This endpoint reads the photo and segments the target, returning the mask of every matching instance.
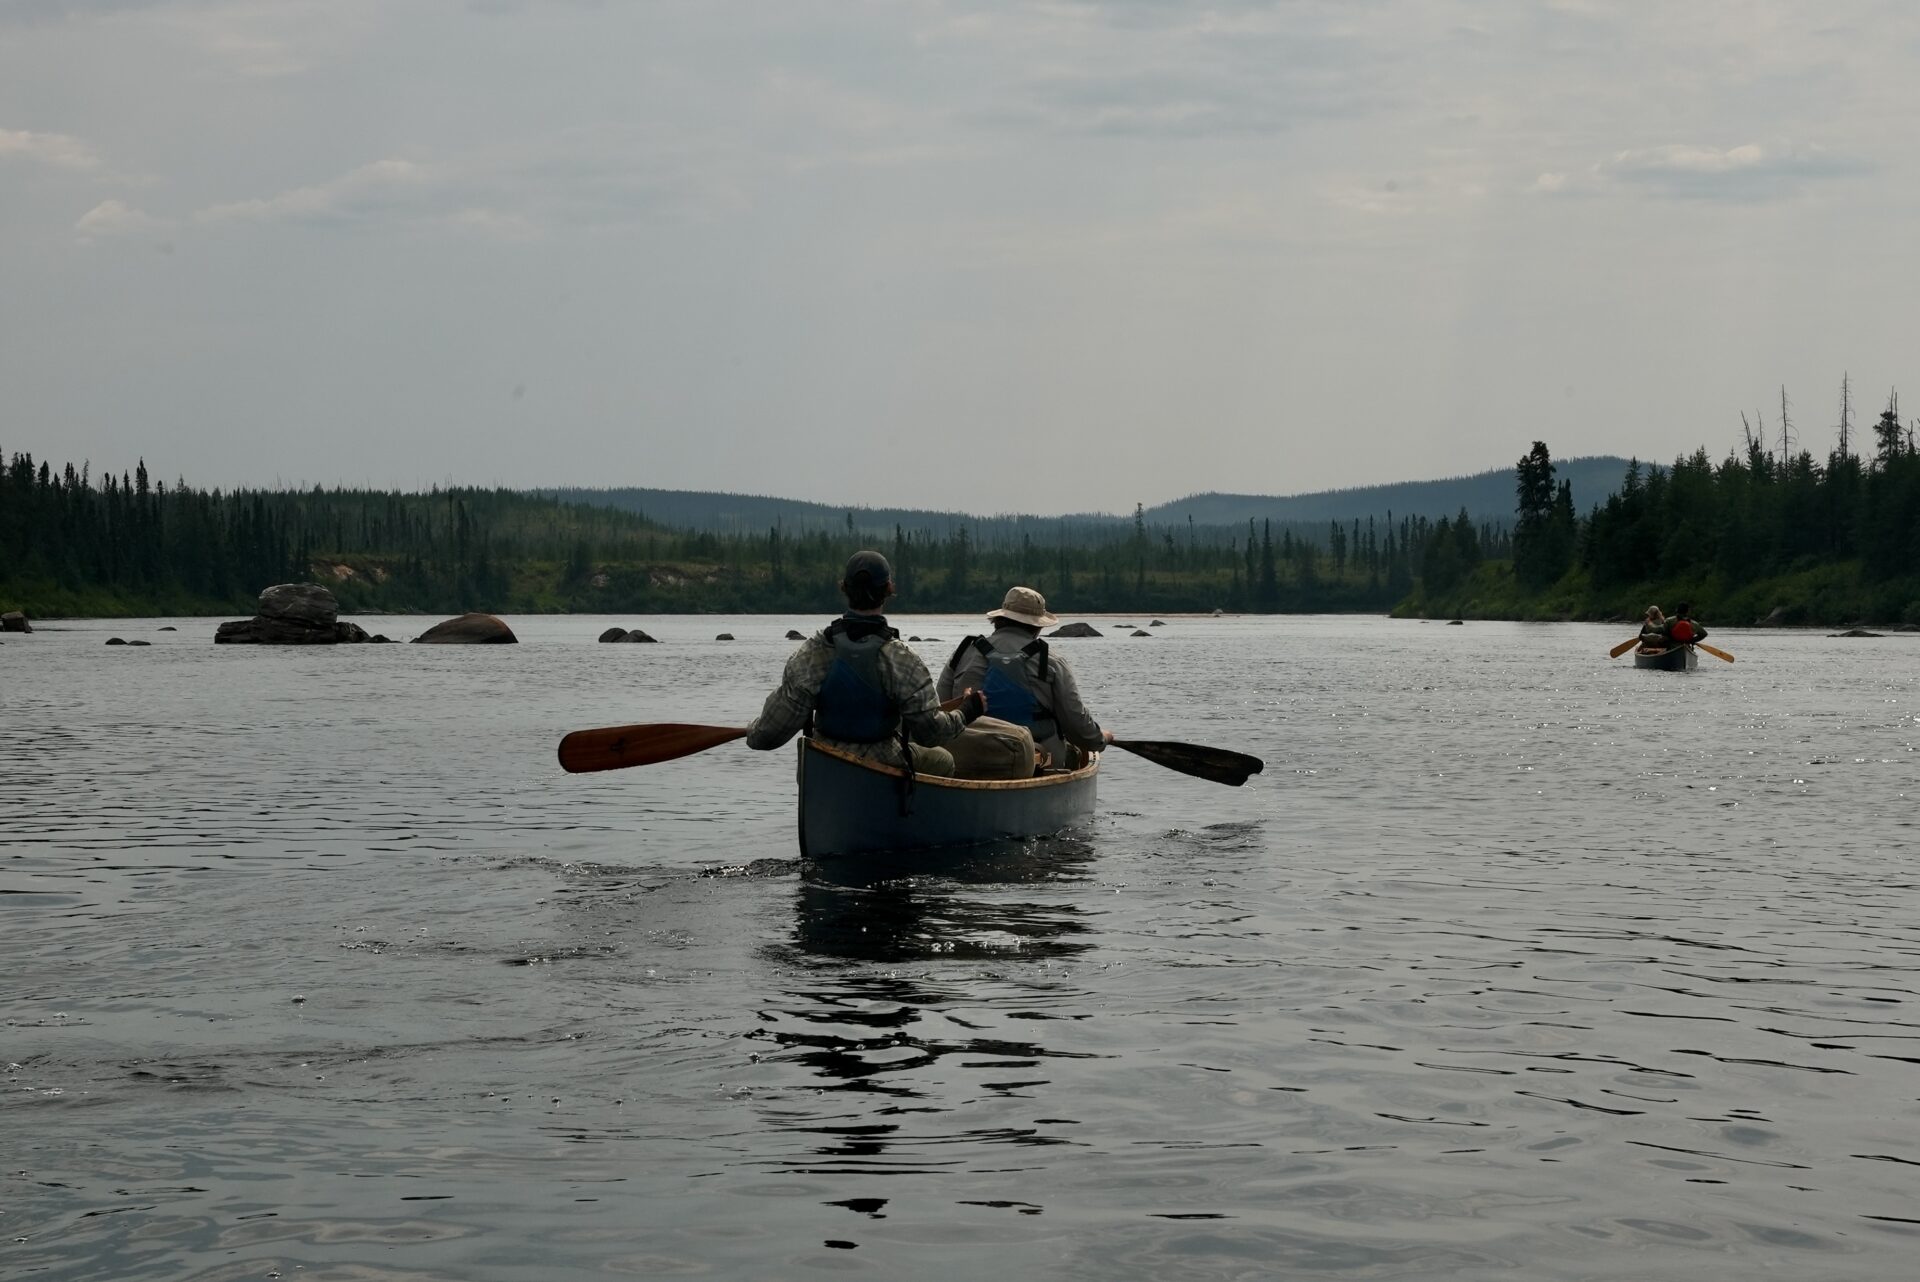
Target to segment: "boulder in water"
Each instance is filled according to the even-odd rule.
[[[106,640],[105,645],[112,646],[123,646],[128,643],[122,638],[116,636]]]
[[[1886,634],[1870,631],[1863,628],[1853,628],[1846,631],[1829,635],[1835,638],[1868,638],[1881,637]]]
[[[1150,622],[1149,627],[1160,627],[1165,626],[1165,622],[1159,619],[1155,619]]]
[[[1456,618],[1447,621],[1447,626],[1463,626],[1464,622],[1462,619]]]
[[[365,642],[367,635],[358,625],[337,621],[337,602],[330,591],[316,584],[277,584],[261,592],[258,613],[252,619],[221,623],[216,631],[216,644],[332,644]]]
[[[618,627],[612,627],[602,632],[597,639],[601,643],[611,643],[626,640],[628,630]]]
[[[496,616],[478,612],[470,612],[435,625],[414,639],[414,643],[439,644],[502,644],[517,643],[517,638],[508,625]]]
[[[1047,635],[1051,638],[1066,637],[1099,637],[1103,634],[1086,622],[1075,622],[1061,626]]]
[[[734,635],[730,633],[721,633],[716,636],[715,641],[731,641],[735,640]]]
[[[1144,629],[1135,629],[1130,635],[1134,637],[1152,637],[1152,633]]]
[[[157,631],[166,632],[174,632],[178,630],[174,625],[164,625],[157,629]]]
[[[153,643],[145,640],[136,639],[126,642],[127,645],[135,647],[142,647],[149,646]]]
[[[0,615],[0,631],[10,632],[29,633],[33,631],[29,621],[23,612],[17,611],[10,611]]]
[[[793,629],[789,629],[785,635],[786,639],[794,641],[805,640],[805,636],[800,631]]]

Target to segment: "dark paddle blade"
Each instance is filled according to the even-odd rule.
[[[1148,741],[1113,739],[1111,746],[1129,751],[1166,768],[1211,781],[1237,787],[1243,785],[1251,775],[1262,771],[1264,764],[1258,757],[1222,749],[1171,741]]]
[[[1640,637],[1635,637],[1612,648],[1609,652],[1610,658],[1618,658],[1640,643]]]
[[[1728,652],[1702,642],[1695,642],[1696,648],[1706,652],[1729,663],[1735,662],[1735,658]]]
[[[676,723],[658,723],[608,727],[571,732],[559,744],[558,756],[561,767],[572,774],[654,764],[694,754],[746,736],[747,729]]]

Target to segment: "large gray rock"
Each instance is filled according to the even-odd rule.
[[[1047,635],[1051,638],[1056,637],[1099,637],[1103,634],[1086,622],[1074,622],[1062,626]]]
[[[337,600],[327,588],[311,583],[279,584],[268,588],[260,594],[257,618],[279,621],[320,629],[330,628],[337,619]]]
[[[508,625],[494,615],[471,612],[435,625],[414,639],[414,643],[439,644],[500,644],[517,643],[517,638]]]
[[[11,611],[0,615],[0,631],[10,632],[29,633],[33,630],[26,616],[21,611]]]
[[[797,630],[789,629],[785,635],[785,639],[792,641],[806,640],[804,634]]]
[[[616,626],[605,630],[598,637],[599,643],[611,643],[624,641],[627,637],[628,630]]]
[[[315,584],[283,584],[269,587],[260,594],[259,611],[253,619],[221,623],[216,631],[215,644],[263,644],[296,645],[359,643],[369,640],[368,634],[355,623],[337,621],[337,602],[330,590]]]

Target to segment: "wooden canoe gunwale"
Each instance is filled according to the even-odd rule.
[[[914,773],[915,787],[921,787],[1007,791],[1060,786],[1089,776],[1098,769],[1100,754],[1092,754],[1088,764],[1074,771],[1036,776],[1018,780],[978,780]],[[809,738],[805,743],[807,748],[896,780],[907,773],[899,768],[875,762]]]

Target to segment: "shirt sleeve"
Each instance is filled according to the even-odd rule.
[[[1084,705],[1070,669],[1057,658],[1050,662],[1050,679],[1054,695],[1053,713],[1063,740],[1087,752],[1098,752],[1106,746],[1101,726]]]
[[[933,680],[922,660],[904,643],[893,641],[882,651],[887,661],[887,670],[893,686],[892,693],[909,736],[913,742],[928,746],[938,745],[957,737],[966,727],[962,713],[941,711]]]
[[[767,697],[761,713],[748,727],[747,747],[758,750],[770,750],[785,744],[804,727],[824,677],[832,653],[810,641],[797,649],[787,662],[781,684]]]

